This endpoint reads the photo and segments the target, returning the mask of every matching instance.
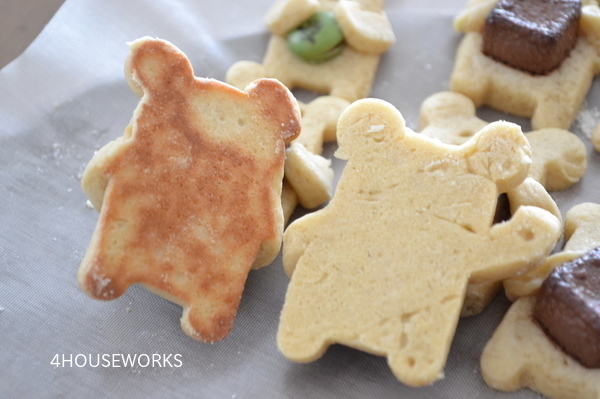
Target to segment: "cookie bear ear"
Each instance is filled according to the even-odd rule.
[[[337,3],[334,9],[335,16],[344,34],[344,38],[349,45],[358,51],[370,54],[381,54],[389,49],[396,39],[387,15],[383,10],[383,0],[356,0],[354,1],[341,1]]]
[[[442,124],[447,123],[454,118],[461,117],[465,119],[476,116],[476,109],[474,104],[471,99],[459,93],[445,91],[437,93],[427,98],[421,105],[420,127],[422,129],[431,124]]]
[[[249,97],[259,105],[263,113],[270,120],[276,123],[281,133],[281,137],[285,142],[289,142],[296,138],[300,133],[301,125],[301,118],[299,106],[289,89],[277,80],[264,78],[250,83],[245,90]]]
[[[341,115],[338,121],[337,130],[338,143],[339,147],[335,155],[341,159],[348,159],[356,151],[368,152],[376,146],[381,144],[385,145],[393,140],[399,140],[403,138],[405,133],[405,122],[399,111],[393,106],[385,101],[377,99],[363,99],[355,102],[348,107]]]
[[[144,37],[129,43],[130,51],[125,64],[125,74],[128,84],[133,92],[140,97],[143,95],[144,91],[151,90],[159,91],[167,89],[170,85],[180,82],[186,84],[195,77],[191,64],[183,52],[167,41],[148,37]]]
[[[468,165],[472,172],[488,178],[496,183],[500,193],[504,193],[520,184],[527,176],[532,161],[531,156],[531,149],[528,141],[518,125],[509,122],[499,121],[490,124],[480,131],[467,142],[460,147],[467,152]]]

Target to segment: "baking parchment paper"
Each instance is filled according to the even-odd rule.
[[[399,383],[388,369],[385,359],[339,345],[331,346],[322,358],[310,364],[294,364],[278,353],[275,342],[278,320],[288,281],[279,258],[271,265],[250,274],[234,328],[228,339],[212,345],[199,343],[185,336],[180,327],[181,308],[135,285],[115,301],[102,302],[89,299],[77,286],[76,273],[98,217],[87,205],[79,183],[82,171],[96,149],[121,135],[139,101],[124,82],[123,65],[128,49],[126,43],[144,35],[168,39],[188,54],[197,75],[223,80],[228,67],[238,60],[262,61],[269,36],[262,20],[273,0],[127,0],[68,0],[24,54],[0,71],[0,333],[0,398],[66,397],[327,398],[533,398],[539,396],[528,390],[507,394],[489,389],[480,377],[479,362],[480,352],[510,304],[501,294],[483,315],[460,320],[445,370],[445,378],[426,388],[411,388]],[[387,0],[386,8],[398,41],[382,59],[371,96],[392,102],[402,113],[409,127],[417,129],[420,103],[428,96],[447,89],[455,52],[461,35],[452,30],[452,19],[464,7],[465,0]],[[553,194],[563,213],[579,202],[597,202],[600,163],[588,137],[600,118],[600,87],[596,81],[572,130],[582,137],[588,147],[589,170],[581,182],[567,190]],[[96,366],[98,357],[115,355],[161,355],[162,364],[128,366],[111,360],[111,367]],[[529,121],[483,109],[479,115],[488,120],[506,119],[522,124],[524,132],[530,130]],[[338,177],[344,164],[334,159],[334,169]],[[324,153],[331,157],[336,145],[329,145]]]

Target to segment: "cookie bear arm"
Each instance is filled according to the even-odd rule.
[[[491,77],[482,70],[478,64],[478,58],[472,55],[478,53],[481,45],[481,35],[477,32],[468,32],[461,41],[457,49],[455,65],[450,78],[450,89],[451,91],[460,93],[469,97],[478,108],[482,106],[486,100],[491,83]]]
[[[493,280],[500,280],[526,271],[541,264],[556,244],[561,235],[561,222],[548,211],[535,207],[521,206],[509,221],[492,226],[489,232],[488,237],[480,247],[474,250],[474,257],[473,262],[480,264],[480,268],[471,274],[470,282],[475,283]],[[481,259],[490,259],[489,264],[481,264]],[[510,248],[508,254],[506,248]]]
[[[290,224],[284,233],[283,240],[283,246],[282,259],[285,272],[290,279],[299,260],[314,237],[316,231],[324,225],[323,220],[325,210],[320,210],[306,215],[301,218],[296,220]]]
[[[464,95],[459,93],[446,91],[434,94],[426,99],[421,106],[419,124],[421,134],[440,139],[443,143],[459,145],[465,142],[488,124],[476,116],[476,109],[472,100]]]
[[[541,183],[530,177],[528,177],[520,185],[506,192],[508,197],[510,206],[510,213],[515,214],[519,207],[528,205],[544,209],[556,216],[562,224],[562,216],[558,207],[555,201]]]
[[[249,96],[260,104],[263,113],[270,119],[279,124],[281,137],[285,143],[290,142],[296,138],[300,133],[301,125],[301,117],[299,107],[297,102],[289,90],[281,83],[274,79],[265,79],[267,78],[254,81],[247,86],[245,90]]]
[[[472,101],[467,97],[459,93],[446,91],[437,93],[428,97],[421,105],[420,112],[419,127],[421,130],[432,124],[441,126],[448,123],[448,121],[458,117],[465,119],[476,118],[476,108]],[[481,128],[488,124],[482,121]]]
[[[263,118],[268,121],[275,147],[274,162],[273,166],[277,168],[276,173],[280,175],[273,181],[272,191],[277,196],[272,198],[276,221],[272,235],[262,243],[252,267],[259,268],[270,264],[277,255],[281,246],[284,218],[281,202],[283,168],[277,169],[284,164],[285,150],[284,142],[291,142],[300,134],[301,122],[300,110],[297,102],[288,89],[278,81],[273,79],[259,79],[249,84],[244,91],[251,101],[255,102]]]
[[[103,202],[106,188],[110,178],[106,171],[107,167],[111,164],[113,159],[126,148],[125,143],[131,134],[131,125],[126,128],[124,136],[108,143],[95,153],[83,172],[81,182],[81,187],[88,197],[95,210],[100,212]]]
[[[332,141],[336,140],[336,130],[337,122],[342,112],[349,106],[349,102],[341,98],[330,96],[321,96],[305,106],[303,112],[302,131],[297,141],[301,143],[310,151],[316,154],[321,154],[322,150],[323,142]]]

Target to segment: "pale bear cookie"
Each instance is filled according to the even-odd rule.
[[[600,246],[600,204],[590,203],[583,203],[573,207],[566,213],[565,220],[564,238],[565,244],[561,251],[549,256],[543,264],[536,268],[520,276],[507,279],[504,282],[505,293],[510,300],[514,301],[521,297],[526,296],[536,295],[543,282],[552,271],[557,267],[565,263],[581,257],[589,251]]]
[[[551,127],[568,129],[575,118],[595,76],[600,72],[600,11],[596,1],[566,0],[562,2],[548,2],[540,0],[531,0],[527,2],[516,2],[512,0],[471,0],[455,20],[455,30],[466,34],[457,51],[455,66],[451,76],[450,89],[470,97],[477,107],[484,105],[509,113],[530,118],[534,130]]]
[[[531,146],[533,162],[529,171],[529,176],[541,183],[547,190],[554,191],[566,189],[581,179],[587,170],[587,151],[584,143],[578,136],[566,130],[555,128],[546,128],[524,133]],[[420,124],[421,134],[440,139],[443,143],[454,144],[461,144],[465,142],[478,131],[489,123],[477,117],[474,103],[467,97],[460,93],[446,92],[441,92],[428,97],[421,106]]]
[[[285,179],[287,183],[284,187],[284,194],[282,198],[285,218],[286,222],[298,203],[306,209],[311,209],[321,205],[330,199],[333,191],[333,171],[331,167],[331,161],[321,156],[324,142],[336,141],[336,127],[339,116],[350,103],[346,100],[331,96],[321,96],[307,104],[299,103],[302,114],[302,126],[301,133],[286,150]]]
[[[383,0],[278,0],[267,13],[265,21],[272,34],[265,57],[262,64],[249,61],[242,61],[235,64],[227,71],[226,81],[239,88],[258,78],[267,77],[277,79],[291,89],[297,87],[342,98],[351,102],[365,97],[370,93],[371,87],[381,55],[395,42],[395,37],[388,19],[385,13]],[[317,55],[323,54],[333,58],[313,59],[304,59],[293,50],[308,45],[308,50]]]
[[[126,73],[132,89],[142,98],[123,137],[109,143],[96,153],[84,171],[81,185],[100,215],[90,244],[79,269],[78,278],[81,288],[93,298],[108,300],[120,297],[130,285],[138,283],[183,307],[182,327],[188,335],[203,342],[214,342],[225,338],[231,329],[250,268],[268,265],[279,252],[283,228],[283,217],[280,200],[286,143],[298,136],[300,126],[300,114],[295,101],[287,88],[275,80],[264,79],[254,82],[244,92],[212,79],[196,78],[187,57],[170,43],[157,39],[143,38],[132,42],[126,65]]]
[[[552,399],[596,399],[600,397],[600,368],[587,368],[561,350],[559,346],[549,338],[532,316],[536,297],[524,297],[514,303],[484,349],[481,360],[481,372],[486,383],[492,388],[504,391],[514,391],[527,387]]]
[[[354,103],[344,111],[338,122],[338,157],[348,160],[333,198],[326,207],[294,221],[284,233],[283,265],[291,278],[280,320],[277,341],[282,354],[293,361],[308,362],[318,359],[330,344],[339,343],[387,357],[390,368],[400,381],[413,386],[428,385],[441,377],[461,309],[467,283],[499,279],[527,271],[545,258],[560,237],[560,224],[556,217],[541,208],[522,206],[509,221],[491,226],[499,193],[507,192],[525,179],[531,159],[530,147],[517,125],[503,122],[491,124],[462,146],[450,146],[412,132],[394,107],[382,100],[366,99]]]

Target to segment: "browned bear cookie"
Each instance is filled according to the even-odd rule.
[[[106,145],[95,154],[83,174],[82,187],[100,214],[96,228],[79,270],[78,278],[81,288],[93,298],[108,300],[120,297],[131,284],[141,284],[183,307],[182,327],[189,336],[204,342],[218,341],[228,335],[234,320],[248,273],[251,268],[269,264],[279,252],[283,229],[283,215],[280,201],[286,143],[299,135],[300,124],[299,110],[289,90],[275,80],[265,79],[254,82],[244,92],[216,80],[195,78],[188,58],[172,44],[162,40],[143,38],[132,42],[126,70],[131,88],[142,97],[124,136]]]

